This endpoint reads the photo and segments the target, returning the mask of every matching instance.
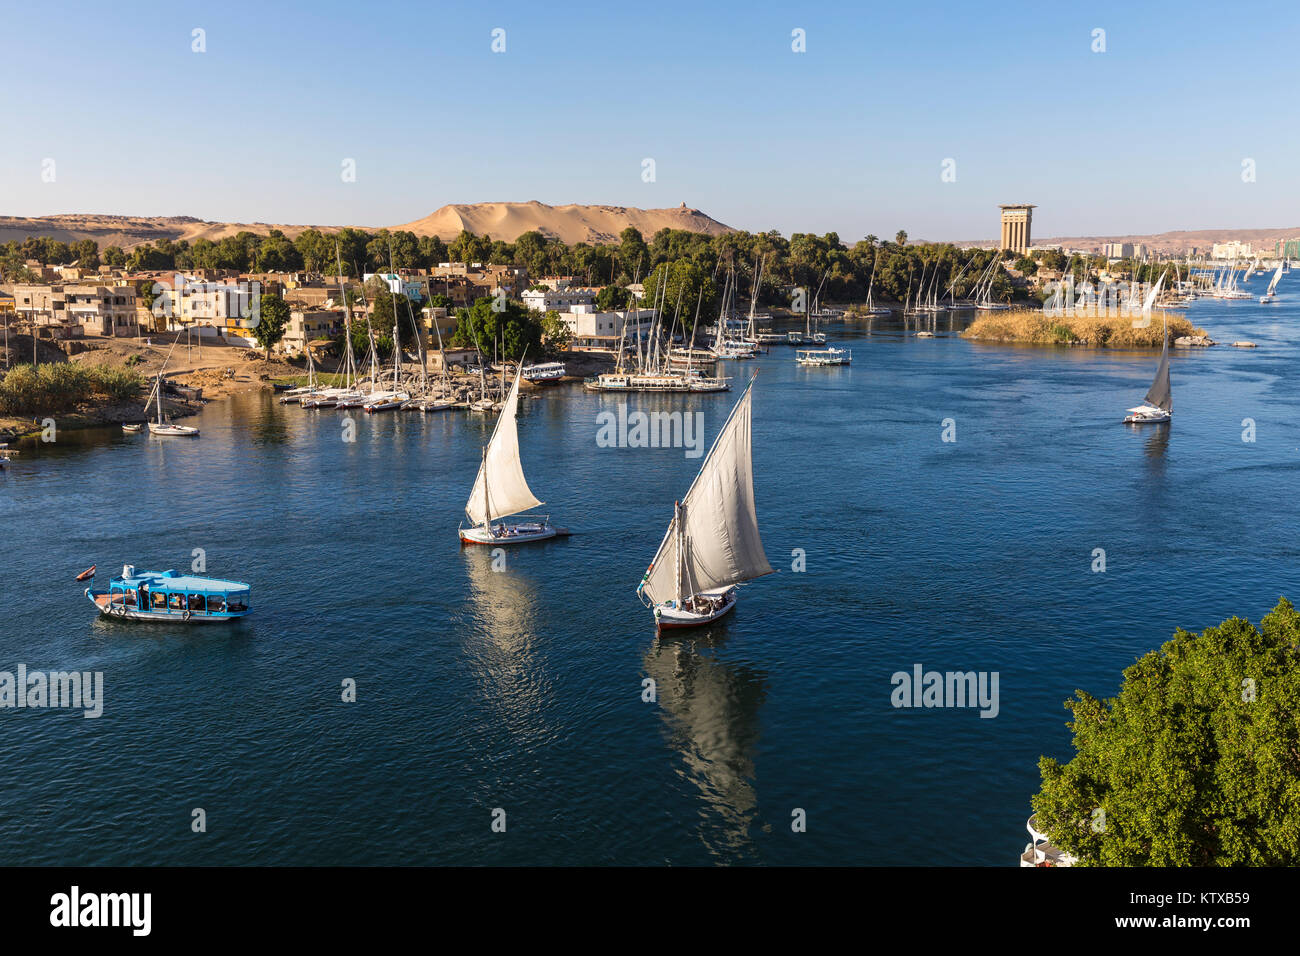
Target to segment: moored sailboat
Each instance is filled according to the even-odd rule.
[[[713,444],[697,476],[683,499],[675,504],[673,520],[636,591],[644,604],[653,609],[658,628],[683,628],[705,625],[729,613],[737,603],[737,585],[773,572],[767,560],[759,533],[753,490],[751,445],[752,379]]]

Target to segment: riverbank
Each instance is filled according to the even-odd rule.
[[[174,420],[194,415],[210,402],[243,392],[269,388],[275,378],[300,372],[295,365],[280,359],[265,360],[260,352],[212,340],[191,345],[143,339],[75,340],[71,355],[42,341],[41,364],[67,363],[94,368],[119,368],[137,372],[146,382],[165,368],[165,379],[178,385],[202,390],[202,398],[186,398],[173,394],[165,395],[164,412]],[[58,429],[83,429],[143,420],[148,385],[136,397],[127,400],[82,402],[69,411],[0,416],[0,441],[15,441],[41,434],[44,419],[53,418]],[[13,354],[17,362],[30,355],[30,344],[15,343]]]
[[[1144,327],[1135,327],[1133,322],[1141,320],[1133,315],[1095,314],[1051,315],[1040,309],[1015,309],[983,314],[977,317],[961,336],[973,341],[1022,344],[1084,346],[1098,348],[1160,348],[1164,340],[1166,325],[1171,341],[1181,338],[1200,339],[1196,344],[1210,344],[1204,330],[1195,326],[1185,317],[1176,313],[1156,311]]]
[[[307,374],[301,365],[276,356],[268,361],[260,351],[229,345],[219,340],[190,344],[130,339],[97,341],[76,340],[78,348],[70,355],[42,341],[40,357],[43,364],[67,362],[98,368],[110,367],[134,370],[147,381],[163,370],[168,382],[201,392],[201,397],[185,398],[171,393],[165,397],[165,413],[174,420],[195,415],[210,403],[246,392],[270,389],[276,383],[305,384]],[[13,442],[40,435],[45,418],[53,418],[58,429],[80,429],[143,421],[147,387],[134,400],[86,402],[69,411],[28,415],[0,415],[0,441]],[[561,381],[574,382],[613,369],[613,357],[605,353],[564,353],[556,359],[565,363],[568,374]],[[478,389],[479,375],[453,371],[452,380],[457,389],[468,394]],[[31,345],[17,345],[14,355],[30,354]],[[549,386],[523,382],[525,390],[542,390]],[[324,371],[317,379],[328,385],[334,373]]]

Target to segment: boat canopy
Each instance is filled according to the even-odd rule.
[[[127,565],[122,576],[112,580],[111,585],[134,589],[146,584],[151,589],[157,589],[195,594],[205,593],[222,594],[251,590],[249,583],[187,575],[183,575],[174,570],[159,572],[136,572],[133,567]]]

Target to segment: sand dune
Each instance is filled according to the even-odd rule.
[[[511,242],[524,232],[535,230],[566,242],[615,243],[623,229],[630,225],[639,229],[647,240],[661,228],[685,229],[715,235],[733,231],[700,211],[682,206],[672,209],[645,210],[633,207],[576,205],[550,206],[536,202],[518,203],[481,203],[448,205],[417,221],[389,227],[453,240],[463,229]],[[93,239],[103,248],[112,245],[128,248],[162,239],[194,241],[202,237],[213,241],[245,231],[265,235],[277,228],[292,238],[311,227],[328,232],[338,230],[339,226],[209,222],[191,217],[145,217],[89,214],[76,214],[28,218],[0,216],[0,242],[44,235],[65,242]],[[380,227],[359,227],[373,232]]]
[[[647,240],[660,229],[669,228],[718,235],[734,231],[696,209],[687,208],[685,204],[672,209],[643,209],[619,206],[575,205],[552,206],[534,201],[523,203],[481,203],[448,205],[421,219],[396,227],[422,235],[437,235],[446,240],[454,239],[462,230],[512,242],[525,232],[536,231],[564,242],[617,243],[620,232],[629,225],[637,228]]]

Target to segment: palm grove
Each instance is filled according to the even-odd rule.
[[[693,313],[702,290],[702,317],[713,318],[720,303],[723,271],[734,267],[741,299],[747,297],[756,264],[763,259],[763,279],[758,298],[759,306],[788,306],[792,287],[815,288],[824,280],[823,300],[838,302],[863,301],[874,280],[874,296],[898,302],[917,290],[922,272],[944,290],[956,278],[954,292],[959,298],[970,290],[991,257],[1011,255],[990,250],[964,250],[950,244],[909,245],[904,231],[884,242],[871,235],[849,246],[834,232],[825,235],[733,232],[717,236],[672,229],[659,230],[648,242],[636,228],[624,229],[617,244],[564,243],[530,231],[509,242],[464,232],[450,242],[401,230],[369,232],[349,227],[329,232],[308,228],[293,239],[274,229],[265,236],[246,231],[217,240],[158,240],[126,250],[111,245],[101,250],[92,239],[68,243],[42,236],[0,245],[0,268],[9,282],[30,279],[25,262],[95,268],[102,264],[131,271],[222,269],[261,273],[305,270],[329,276],[337,275],[340,261],[344,275],[410,268],[429,268],[444,262],[478,262],[525,267],[530,276],[571,275],[594,287],[622,287],[641,280],[650,289],[666,269],[669,277],[668,307],[681,300],[681,311]],[[1000,275],[993,294],[1009,298],[1010,282]],[[621,306],[622,293],[607,301]]]

